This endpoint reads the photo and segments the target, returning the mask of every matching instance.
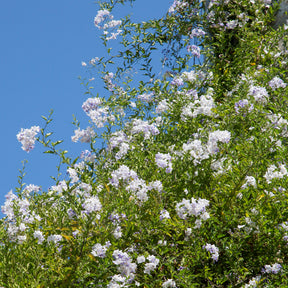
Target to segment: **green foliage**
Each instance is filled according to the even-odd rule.
[[[80,123],[74,118],[76,141],[89,142],[91,151],[74,160],[67,156],[67,151],[56,148],[62,141],[52,140],[53,133],[47,131],[53,116],[43,117],[45,123],[37,140],[45,147],[45,153],[59,156],[55,185],[45,192],[24,184],[25,169],[20,170],[19,185],[15,194],[8,194],[3,210],[7,216],[1,220],[0,229],[0,285],[4,287],[241,287],[287,287],[287,236],[288,225],[287,154],[288,121],[287,108],[287,56],[285,48],[287,36],[283,27],[275,32],[270,26],[278,6],[266,6],[263,1],[219,1],[209,6],[197,1],[182,1],[162,18],[134,24],[128,16],[121,21],[121,44],[123,49],[113,56],[106,36],[102,35],[103,43],[107,48],[107,59],[103,57],[89,64],[89,73],[94,73],[98,66],[107,93],[106,97],[93,97],[93,89],[88,82],[82,82],[89,96],[86,113],[91,119],[91,127],[80,131]],[[99,3],[102,10],[113,11],[120,4],[133,1],[110,1]],[[203,58],[194,57],[188,48],[191,44],[201,46]],[[203,27],[207,36],[190,40],[193,29]],[[160,62],[167,72],[159,72],[155,60],[162,50],[164,54]],[[137,84],[133,72],[137,69],[143,74]],[[61,173],[64,164],[69,177],[63,178]]]

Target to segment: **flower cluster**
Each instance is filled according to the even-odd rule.
[[[249,89],[249,91],[248,95],[253,96],[256,102],[258,102],[264,104],[268,101],[269,95],[266,89],[266,88],[258,86],[251,85]]]
[[[111,246],[111,244],[108,240],[103,247],[100,243],[96,243],[92,248],[91,254],[95,257],[105,258],[106,257],[106,253],[107,249]]]
[[[108,38],[109,30],[109,29],[113,29],[112,31],[118,26],[122,24],[122,21],[120,20],[114,20],[114,16],[106,9],[102,10],[100,10],[98,11],[96,16],[94,19],[94,23],[97,28],[105,30],[104,31],[104,35],[106,36],[106,40],[116,39],[118,35],[123,31],[119,29],[118,28],[116,32],[111,32],[111,34]]]
[[[128,253],[124,252],[120,250],[115,250],[112,255],[114,259],[113,262],[114,264],[118,266],[119,272],[127,277],[133,278],[133,274],[136,272],[137,264],[132,262],[132,260]]]
[[[273,91],[279,88],[285,88],[287,85],[282,79],[277,76],[275,77],[268,83],[271,88]]]
[[[119,160],[120,159],[127,154],[128,150],[130,149],[130,145],[129,144],[130,140],[126,134],[122,131],[117,131],[112,134],[110,139],[109,140],[109,150],[114,150],[112,149],[118,148],[119,149],[117,153],[115,155],[115,159]]]
[[[200,217],[201,218],[196,220],[196,227],[194,228],[199,228],[201,225],[201,220],[206,220],[210,218],[210,214],[206,211],[206,207],[210,205],[208,200],[199,198],[198,200],[197,200],[193,198],[190,200],[184,199],[180,202],[176,204],[176,212],[178,216],[182,219],[187,219],[189,215],[190,216]]]
[[[183,121],[186,121],[187,117],[191,117],[195,118],[199,115],[213,116],[213,110],[212,110],[215,106],[214,100],[212,96],[213,91],[211,90],[209,91],[208,91],[207,95],[201,95],[199,99],[194,99],[196,100],[192,102],[182,108],[182,110],[181,117]]]
[[[122,164],[119,168],[111,173],[112,178],[110,180],[110,185],[111,183],[114,187],[118,188],[120,183],[119,181],[121,180],[127,185],[125,189],[129,192],[133,192],[131,193],[141,202],[139,203],[144,202],[148,200],[148,194],[147,196],[148,191],[152,190],[152,189],[156,190],[159,192],[163,191],[162,190],[162,183],[159,181],[153,181],[151,182],[147,185],[145,181],[143,179],[139,178],[136,172],[132,170],[130,170],[127,166],[123,165]]]
[[[200,47],[195,45],[190,45],[188,46],[187,47],[187,51],[189,52],[194,56],[198,58],[200,58],[201,54],[200,49]]]
[[[280,167],[278,169],[277,166],[273,165],[269,166],[264,176],[264,177],[269,185],[270,182],[271,184],[271,180],[277,178],[275,179],[280,179],[288,175],[288,173],[286,167],[282,164],[278,166]],[[279,171],[276,170],[279,169]]]
[[[219,250],[214,244],[210,244],[208,243],[202,247],[204,248],[202,249],[205,249],[211,253],[211,258],[216,262],[218,261],[219,255]]]
[[[167,154],[160,153],[158,152],[155,156],[155,161],[158,167],[163,168],[167,168],[165,169],[166,173],[171,173],[172,171],[172,158],[170,154],[169,153]]]
[[[173,4],[170,7],[168,11],[168,13],[174,13],[182,10],[186,8],[189,4],[183,0],[182,1],[180,0],[174,0]]]
[[[145,262],[144,268],[144,272],[145,274],[149,274],[156,269],[160,261],[160,260],[153,255],[149,255],[146,259],[150,262],[146,263]]]
[[[24,151],[29,152],[34,148],[36,139],[36,135],[40,132],[40,127],[38,126],[33,126],[29,129],[24,129],[22,128],[20,132],[17,135],[17,140],[22,143],[22,147],[21,147]]]
[[[150,124],[148,123],[150,122],[139,119],[135,119],[134,121],[133,119],[132,126],[133,124],[131,131],[132,134],[138,134],[142,132],[144,135],[144,139],[148,139],[152,136],[150,135],[158,135],[159,133],[159,131],[157,127],[154,123]]]
[[[236,113],[239,114],[241,110],[242,111],[247,111],[247,110],[246,106],[247,108],[249,104],[249,101],[246,99],[242,99],[237,102],[236,102],[234,106],[235,108]],[[248,109],[249,114],[253,110],[254,106],[252,103]],[[246,115],[244,112],[244,116]]]
[[[82,130],[79,128],[73,132],[76,134],[70,138],[74,142],[80,141],[78,140],[81,139],[81,142],[86,143],[92,142],[91,141],[91,140],[96,134],[93,128],[91,127],[87,127],[86,129]]]
[[[114,121],[115,119],[114,115],[113,115],[109,112],[109,108],[104,106],[102,99],[98,98],[89,98],[83,103],[82,108],[91,119],[93,123],[98,127],[96,128],[102,128],[107,121]],[[92,133],[89,130],[90,134]]]
[[[281,271],[282,267],[280,264],[276,263],[272,264],[274,265],[265,265],[263,271],[265,273],[271,273],[276,274]]]

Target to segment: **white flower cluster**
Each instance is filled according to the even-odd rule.
[[[21,142],[22,146],[23,147],[21,147],[24,151],[29,152],[34,148],[36,139],[36,135],[40,132],[40,127],[38,126],[33,126],[29,129],[25,129],[21,128],[21,130],[16,136],[18,141]]]
[[[98,11],[96,16],[94,19],[94,23],[97,28],[105,30],[104,31],[104,35],[106,35],[106,40],[116,39],[118,35],[123,31],[119,29],[118,28],[116,32],[111,32],[111,34],[108,38],[109,31],[107,31],[111,29],[113,30],[118,26],[122,24],[122,21],[120,20],[114,20],[114,16],[112,15],[111,15],[110,11],[109,11],[105,9]]]
[[[271,88],[274,91],[279,88],[285,88],[287,85],[282,79],[277,76],[275,76],[268,84]]]
[[[150,135],[157,135],[159,134],[159,130],[158,129],[154,123],[150,124],[148,123],[150,122],[146,121],[140,119],[136,119],[132,121],[133,128],[132,126],[131,133],[134,134],[138,134],[142,132],[144,135],[144,139],[148,139],[152,136]]]
[[[259,276],[254,277],[250,280],[248,284],[244,284],[246,285],[242,287],[245,288],[256,288],[258,284],[261,279],[261,278],[260,274]]]
[[[130,148],[129,142],[131,141],[123,131],[118,131],[114,133],[113,133],[111,138],[109,140],[109,145],[108,143],[109,150],[113,150],[115,148],[119,148],[119,150],[115,155],[115,159],[118,160],[125,156]]]
[[[171,218],[169,212],[165,209],[164,209],[160,211],[160,220],[169,219]]]
[[[143,179],[139,178],[136,172],[130,169],[125,165],[121,165],[119,168],[111,173],[112,178],[109,180],[110,184],[117,188],[119,187],[119,181],[122,180],[127,186],[126,185],[126,190],[133,193],[133,194],[140,202],[144,202],[148,200],[148,194],[147,196],[148,191],[152,190],[153,189],[159,191],[157,192],[161,192],[163,188],[162,185],[161,181],[153,181],[151,182],[147,185],[145,181]]]
[[[162,286],[163,288],[176,287],[176,285],[175,281],[171,280],[173,279],[169,279],[167,280],[164,282],[163,282]]]
[[[97,196],[89,196],[91,197],[87,197],[82,205],[82,206],[84,210],[82,212],[86,214],[89,214],[93,212],[97,212],[101,210],[102,208],[101,202],[100,201]]]
[[[63,180],[61,181],[56,185],[51,186],[49,190],[51,191],[49,193],[51,194],[56,193],[61,194],[62,192],[67,190],[68,188],[66,181]]]
[[[237,114],[241,113],[239,112],[242,111],[251,113],[254,108],[254,106],[252,103],[248,108],[249,102],[247,99],[243,99],[239,100],[239,101],[235,103],[234,107]],[[245,118],[246,114],[246,113],[244,113],[243,115]]]
[[[212,155],[218,152],[219,150],[218,146],[218,142],[227,143],[229,142],[231,138],[231,134],[229,131],[225,130],[216,130],[214,131],[209,133],[208,140],[206,144],[202,143],[201,140],[197,139],[193,140],[189,140],[188,142],[183,144],[182,147],[184,153],[189,153],[192,158],[193,158],[193,162],[195,166],[201,163],[201,161],[207,159]],[[217,164],[219,169],[223,163],[219,162],[220,163],[215,163],[214,162],[213,167],[217,168]],[[223,161],[225,160],[224,158]]]
[[[161,101],[160,101],[157,106],[155,111],[157,112],[155,113],[160,113],[158,114],[165,112],[167,109],[168,111],[169,106],[167,100],[165,99]]]
[[[200,164],[202,160],[207,159],[208,159],[210,155],[206,145],[202,145],[202,144],[201,140],[195,139],[197,140],[189,141],[187,142],[189,143],[184,143],[182,147],[183,151],[190,154],[193,159],[194,166],[195,165]]]
[[[176,204],[176,209],[175,209],[177,214],[180,218],[185,220],[188,216],[192,216],[199,217],[197,216],[201,217],[195,221],[196,225],[195,228],[200,228],[201,224],[201,220],[206,220],[210,218],[210,214],[206,211],[206,207],[210,205],[208,200],[199,198],[198,200],[197,200],[193,198],[190,200],[184,199],[180,202]]]
[[[125,280],[123,279],[121,279],[125,281],[121,281],[124,283],[127,281],[135,279],[134,278],[134,272],[135,274],[137,268],[137,264],[132,262],[132,260],[130,256],[127,253],[120,250],[115,250],[112,255],[114,259],[113,262],[114,264],[118,266],[118,269],[121,274],[121,275],[125,277]],[[112,284],[113,282],[117,282],[120,280],[114,281],[117,280],[112,278],[111,283]],[[111,286],[109,287],[114,287],[112,286]]]
[[[43,237],[43,232],[39,230],[35,230],[33,234],[34,238],[38,239],[38,243],[39,245],[43,243],[45,239],[44,235]]]
[[[207,146],[209,153],[214,154],[218,152],[219,150],[217,144],[218,142],[227,143],[229,142],[231,137],[231,133],[230,132],[226,130],[222,131],[221,130],[218,130],[211,132],[209,135]]]
[[[79,179],[78,174],[76,170],[76,169],[70,167],[67,169],[67,173],[68,173],[71,180],[71,182],[72,184],[77,182]]]
[[[49,235],[47,238],[47,242],[50,243],[52,242],[53,243],[57,245],[58,243],[62,241],[62,236],[57,234],[53,234],[55,235]]]
[[[178,0],[174,0],[173,4],[170,7],[168,11],[168,13],[175,13],[175,12],[185,9],[188,5],[189,7],[189,4],[183,0],[183,1]]]
[[[255,188],[257,187],[256,180],[253,176],[246,176],[245,178],[246,182],[241,186],[241,189],[244,189],[248,187],[249,186],[251,186]]]
[[[97,128],[101,128],[105,126],[104,125],[108,120],[113,121],[115,120],[115,116],[110,113],[109,108],[104,106],[103,101],[101,98],[89,98],[83,103],[82,108],[86,114],[90,117],[92,121],[97,127]]]
[[[23,191],[23,195],[29,196],[28,195],[33,192],[35,192],[36,193],[40,191],[41,189],[41,187],[33,184],[28,184],[30,185],[27,185]]]
[[[105,258],[106,257],[106,253],[107,249],[111,246],[111,244],[108,240],[103,247],[100,243],[96,243],[92,248],[91,254],[95,257]]]
[[[214,244],[210,244],[208,243],[202,247],[204,248],[202,249],[205,249],[211,253],[211,258],[215,261],[217,262],[219,257],[219,250]]]
[[[271,273],[276,274],[281,271],[282,267],[280,264],[276,263],[272,264],[274,265],[265,265],[263,271],[265,273]]]
[[[19,244],[23,243],[26,239],[26,235],[22,235],[28,227],[24,224],[31,224],[36,221],[40,221],[41,217],[34,212],[30,210],[30,201],[26,198],[20,198],[16,195],[10,190],[6,196],[6,200],[4,204],[1,208],[2,213],[6,215],[7,219],[9,222],[7,232],[9,239],[13,242],[18,241]],[[18,219],[16,220],[16,214]],[[17,214],[15,213],[17,210]]]
[[[288,174],[286,167],[282,164],[278,167],[274,165],[269,166],[264,176],[264,177],[269,185],[270,182],[271,184],[271,180],[276,178],[277,179],[281,179]],[[279,168],[279,172],[278,170]]]
[[[80,138],[82,143],[89,143],[91,140],[96,134],[92,127],[87,127],[86,129],[82,130],[79,128],[73,132],[76,134],[70,138],[73,142],[77,142]]]
[[[144,272],[145,274],[149,274],[156,269],[159,263],[160,262],[158,258],[157,259],[154,255],[150,255],[146,258],[149,262],[150,263],[145,263],[144,268]]]
[[[167,154],[160,153],[158,152],[155,156],[155,161],[158,167],[162,168],[166,168],[166,173],[171,173],[172,171],[172,159],[170,154],[169,153]]]
[[[258,86],[251,85],[249,89],[248,95],[253,96],[256,102],[258,102],[262,104],[265,104],[267,101],[269,97],[269,95],[266,89],[266,88]]]
[[[212,95],[211,95],[213,91],[211,90],[210,89],[206,95],[201,95],[199,99],[196,99],[192,102],[182,108],[181,118],[183,121],[187,121],[187,117],[191,117],[194,118],[198,116],[199,115],[213,116],[213,114],[212,110],[215,106],[215,104]]]

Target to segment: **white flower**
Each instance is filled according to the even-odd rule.
[[[269,85],[272,89],[274,91],[279,88],[285,88],[287,85],[282,79],[277,76],[275,77],[268,83]]]
[[[150,263],[146,263],[144,268],[144,272],[145,274],[149,274],[157,268],[157,266],[159,263],[160,262],[158,258],[157,258],[153,255],[149,255],[147,258],[148,261],[150,261]]]
[[[169,153],[167,154],[160,153],[158,152],[155,156],[155,161],[158,167],[162,168],[166,168],[166,173],[171,173],[172,171],[172,159],[170,154]]]
[[[276,263],[272,265],[265,265],[264,268],[264,272],[266,273],[270,273],[277,274],[282,268],[282,266],[280,264]]]
[[[78,174],[77,176],[77,171],[73,168],[69,167],[67,170],[68,173],[71,179],[71,183],[74,183],[78,181],[79,179]]]
[[[111,177],[112,177],[109,181],[114,187],[118,187],[119,183],[119,180],[122,180],[127,182],[130,180],[137,179],[138,177],[136,172],[132,170],[131,170],[125,165],[121,165],[119,168],[111,173]]]
[[[287,175],[288,174],[285,166],[283,165],[284,164],[280,165],[278,169],[281,171],[277,171],[277,167],[274,165],[269,166],[264,176],[264,177],[269,185],[270,182],[271,184],[271,180],[277,178],[275,179],[280,179]]]
[[[214,92],[210,89],[207,94],[208,95],[204,95],[200,96],[200,99],[196,99],[194,102],[190,103],[182,108],[181,119],[186,122],[187,117],[192,117],[194,118],[202,114],[208,116],[212,116],[213,114],[212,110],[215,106],[214,101],[212,95],[209,94],[210,92],[211,94]]]
[[[248,187],[249,186],[251,186],[255,188],[257,187],[256,180],[253,176],[246,176],[245,178],[246,182],[243,184],[241,188],[244,189]]]
[[[107,250],[107,247],[105,246],[103,246],[99,243],[95,244],[92,248],[92,250],[91,254],[96,257],[105,258],[106,255],[105,254]]]
[[[38,239],[38,244],[42,244],[45,239],[42,232],[43,231],[37,230],[33,233],[34,238]]]
[[[138,256],[137,259],[137,263],[139,264],[145,262],[145,256],[141,255],[143,256]]]
[[[94,136],[96,135],[95,131],[90,127],[85,128],[87,129],[82,130],[81,131],[79,127],[78,129],[74,131],[75,135],[71,137],[71,139],[73,142],[77,142],[80,138],[82,143],[89,143]]]
[[[160,211],[160,220],[166,219],[170,219],[170,215],[168,211],[164,209]]]
[[[51,235],[47,237],[47,241],[48,243],[52,242],[56,244],[58,244],[61,240],[62,242],[62,237],[61,235],[53,234],[55,235]]]
[[[198,200],[197,200],[193,198],[190,200],[184,199],[179,203],[176,204],[176,212],[178,216],[182,219],[187,219],[187,216],[189,216],[193,215],[197,217],[203,215],[203,213],[207,212],[205,208],[209,205],[209,201],[208,200],[199,198]],[[209,214],[204,214],[203,218],[205,218],[202,220],[210,218],[209,217]]]
[[[255,101],[261,103],[265,104],[267,102],[267,98],[269,98],[269,95],[267,91],[264,87],[256,86],[251,85],[249,89],[249,91],[248,95],[250,95],[254,97]]]
[[[101,202],[100,201],[97,196],[91,196],[86,199],[82,205],[82,206],[84,210],[83,212],[88,214],[94,212],[100,211],[102,208]]]
[[[167,100],[165,99],[161,101],[160,101],[157,106],[156,109],[156,113],[162,113],[166,111],[167,109],[168,111],[169,106]]]
[[[27,237],[26,235],[21,236],[20,234],[19,236],[17,236],[18,243],[21,244],[22,244],[26,241]]]
[[[207,244],[203,246],[203,249],[205,249],[211,253],[211,257],[213,260],[217,262],[218,261],[219,253],[219,249],[213,244],[211,244],[207,243]]]
[[[176,285],[175,281],[171,280],[173,279],[169,279],[163,283],[162,286],[164,288],[172,287],[176,287]]]
[[[117,239],[121,238],[122,236],[122,231],[121,226],[117,225],[114,231],[113,232],[113,236]]]
[[[33,126],[29,129],[24,129],[22,128],[20,132],[17,135],[17,139],[22,145],[22,149],[27,152],[30,152],[34,147],[36,139],[36,135],[40,132],[40,127],[38,126]]]

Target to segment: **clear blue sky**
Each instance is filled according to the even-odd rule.
[[[29,128],[34,125],[44,125],[40,115],[48,115],[50,108],[54,110],[53,130],[56,139],[63,139],[65,144],[61,146],[76,156],[89,146],[71,142],[71,137],[74,133],[74,127],[71,123],[73,114],[83,123],[82,128],[86,128],[87,118],[81,108],[82,104],[87,98],[77,76],[85,76],[85,70],[81,65],[81,61],[88,61],[92,58],[103,54],[103,49],[100,42],[98,29],[93,25],[93,21],[99,7],[93,1],[67,0],[52,0],[48,1],[30,0],[15,0],[13,1],[1,1],[0,10],[1,43],[0,48],[0,80],[1,110],[0,116],[1,134],[1,140],[0,145],[2,153],[0,171],[1,188],[0,195],[0,207],[4,202],[6,194],[17,186],[18,171],[21,167],[21,160],[28,159],[27,172],[24,183],[42,186],[44,190],[54,184],[50,177],[56,174],[57,159],[51,155],[42,154],[42,150],[39,144],[28,154],[21,149],[21,145],[16,138],[16,134],[23,128]],[[168,10],[173,0],[136,0],[135,6],[132,11],[128,5],[115,16],[115,20],[129,11],[133,13],[133,18],[142,21],[146,20],[152,17],[161,17]]]

